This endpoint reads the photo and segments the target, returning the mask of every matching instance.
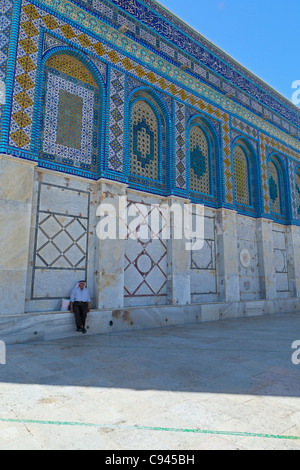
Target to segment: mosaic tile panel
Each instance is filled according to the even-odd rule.
[[[232,128],[236,129],[247,135],[252,138],[257,139],[258,137],[258,131],[249,125],[238,119],[234,117],[231,120],[231,124]]]
[[[115,3],[125,9],[132,17],[124,13],[120,14],[120,10],[109,1],[103,0],[96,0],[87,2],[77,0],[76,3],[89,9],[82,10],[67,1],[40,0],[43,4],[54,7],[62,13],[67,13],[70,19],[78,17],[81,23],[85,25],[89,24],[92,29],[97,30],[97,23],[94,14],[98,16],[99,11],[106,24],[110,24],[118,31],[120,24],[126,25],[139,41],[144,42],[140,47],[136,46],[137,51],[142,50],[147,56],[148,45],[159,53],[162,36],[170,42],[167,57],[177,57],[180,63],[180,55],[184,57],[185,63],[191,55],[195,58],[193,65],[195,73],[205,67],[204,77],[206,78],[206,72],[215,86],[219,85],[220,90],[227,90],[227,81],[234,83],[235,96],[243,105],[246,101],[251,110],[260,113],[262,108],[261,103],[273,108],[277,112],[284,115],[288,119],[284,120],[274,114],[273,118],[275,123],[276,117],[281,127],[289,130],[289,121],[291,116],[299,123],[299,118],[286,101],[261,81],[250,75],[248,71],[235,62],[228,56],[213,45],[208,43],[204,38],[172,15],[168,14],[168,23],[164,21],[162,17],[166,16],[166,11],[153,2],[149,2],[151,9],[145,9],[145,2],[129,2],[125,0],[117,0]],[[119,33],[120,41],[116,32],[106,26],[102,28],[106,35],[112,34],[116,43],[123,41],[127,45],[133,46],[130,39],[122,37]],[[154,10],[161,10],[160,17],[154,14]],[[250,100],[248,96],[249,91],[255,99]],[[265,106],[264,115],[270,114]],[[140,21],[146,24],[142,28]],[[200,73],[201,79],[204,75]]]
[[[181,103],[175,100],[175,120],[174,124],[175,128],[175,155],[176,153],[175,162],[175,171],[176,187],[182,189],[187,189],[186,172],[186,127],[185,110],[185,106]]]
[[[42,26],[51,27],[51,31],[81,47],[85,47],[86,50],[95,53],[103,59],[118,66],[149,83],[149,85],[154,85],[163,91],[169,92],[172,96],[177,97],[189,104],[198,105],[202,110],[207,107],[207,113],[213,115],[216,111],[220,116],[219,120],[225,119],[223,130],[225,138],[229,133],[228,123],[229,121],[227,114],[220,111],[215,107],[204,103],[203,100],[199,100],[192,94],[175,85],[173,82],[163,78],[146,67],[141,67],[139,64],[92,37],[85,34],[75,28],[48,14],[39,8],[29,5],[24,1],[21,24],[21,32],[25,29],[32,39],[35,39],[38,34],[38,29]],[[33,74],[36,67],[36,57],[31,55],[28,59],[31,65]],[[26,143],[20,139],[17,139],[19,145],[25,149]],[[226,154],[230,155],[230,150],[227,143],[224,147]],[[23,94],[19,99],[25,99],[25,102],[28,106],[28,97]],[[230,171],[230,163],[226,162],[228,171]],[[228,192],[232,191],[232,187]]]
[[[35,8],[30,4],[26,4],[23,8],[21,12],[17,54],[17,60],[15,72],[14,93],[12,108],[12,115],[9,145],[18,147],[26,150],[30,150],[32,126],[33,110],[35,95],[35,90],[39,42],[39,15]]]
[[[0,81],[5,82],[6,76],[6,72],[8,56],[10,39],[11,23],[12,18],[13,2],[12,0],[1,0],[0,7]]]
[[[97,160],[98,149],[95,140],[98,130],[99,125],[97,117],[97,112],[99,104],[99,97],[94,89],[88,85],[78,81],[70,81],[70,77],[63,74],[54,73],[54,69],[48,69],[45,87],[44,98],[45,104],[43,108],[42,143],[42,149],[41,158],[55,158],[55,161],[63,161],[64,163],[73,162],[74,164],[95,165]]]
[[[61,145],[79,150],[81,149],[82,119],[83,107],[83,98],[75,95],[64,90],[59,90],[59,97],[58,119],[57,124],[57,135],[56,144]]]
[[[110,88],[110,107],[109,114],[110,112],[109,125],[109,146],[108,169],[119,172],[123,172],[123,161],[124,139],[124,112],[125,90],[125,75],[118,71],[112,69],[111,73]]]
[[[277,151],[287,156],[291,157],[295,160],[299,162],[300,160],[300,154],[294,150],[290,148],[268,136],[260,132],[259,137],[260,159],[261,176],[262,180],[263,206],[265,214],[270,214],[270,197],[268,175],[267,160],[268,152],[272,153],[273,151]],[[290,178],[290,182],[293,182],[292,174],[294,174],[294,170],[289,171]]]
[[[92,75],[86,67],[78,60],[74,57],[70,55],[64,54],[56,54],[48,59],[47,63],[47,67],[54,69],[66,75],[82,82],[89,85],[94,88],[97,88],[97,85]]]
[[[117,5],[150,28],[153,33],[170,41],[174,50],[178,50],[178,58],[183,51],[193,57],[201,66],[206,66],[211,77],[213,72],[217,73],[219,77],[222,76],[236,86],[239,91],[238,95],[244,105],[246,103],[256,111],[261,109],[262,102],[290,120],[292,118],[295,124],[300,124],[300,119],[291,109],[287,101],[278,95],[274,96],[271,89],[258,79],[250,75],[248,71],[238,64],[234,63],[232,59],[213,45],[209,43],[198,33],[193,30],[162,8],[155,2],[148,2],[151,8],[147,8],[144,3],[136,0],[111,0]],[[250,92],[254,99],[250,104],[250,98],[246,95]],[[214,82],[220,82],[216,75],[213,75]],[[161,10],[158,16],[156,10]],[[164,20],[167,14],[168,21]],[[222,83],[226,83],[224,79]]]
[[[133,104],[131,114],[131,142],[130,165],[130,173],[136,175],[155,180],[159,180],[159,157],[161,159],[159,141],[159,125],[157,117],[151,107],[143,100],[140,100]]]
[[[191,91],[180,86],[179,82],[184,84],[183,75],[185,78],[185,84],[199,92],[204,91],[193,87],[195,83],[190,80],[186,74],[174,74],[176,84],[167,72],[174,68],[166,69],[166,62],[159,65],[157,57],[153,56],[153,62],[147,51],[142,55],[142,51],[138,46],[134,49],[121,35],[115,38],[115,42],[123,40],[123,49],[135,55],[140,61],[147,57],[143,66],[138,62],[122,53],[105,44],[88,34],[88,29],[92,30],[90,19],[87,14],[84,18],[78,15],[78,21],[86,28],[84,32],[66,22],[61,20],[24,0],[22,4],[21,23],[19,35],[18,52],[13,101],[13,117],[11,121],[10,138],[10,146],[30,150],[33,113],[34,89],[36,81],[37,51],[41,27],[46,28],[57,36],[57,41],[68,41],[79,47],[84,48],[87,54],[96,54],[98,58],[118,67],[124,74],[128,72],[150,86],[169,94],[169,96],[180,100],[182,104],[190,105],[215,119],[221,123],[223,157],[225,200],[227,204],[233,204],[233,170],[231,157],[230,122],[228,114],[222,111],[217,107],[205,101]],[[299,154],[277,142],[272,143],[273,139],[263,136],[260,141],[262,160],[263,189],[265,213],[269,213],[269,193],[266,163],[266,149],[268,142],[280,151],[300,161]],[[120,157],[122,153],[118,144],[123,137],[119,134],[122,126],[115,126],[112,120],[110,130],[110,142],[115,141],[115,147],[111,146],[109,150],[109,169],[120,172],[124,170]],[[239,120],[232,119],[232,126],[255,138],[255,129]],[[97,30],[98,39],[100,30],[103,37],[107,35],[107,39],[113,40],[112,32],[107,33],[108,29],[95,20],[94,26]],[[184,184],[180,178],[183,168],[180,164],[176,169],[176,185]],[[81,15],[82,11],[75,8],[70,14],[70,18],[76,14]],[[208,96],[206,87],[203,95],[211,99],[215,99],[213,95]],[[146,66],[146,61],[151,65],[152,70]],[[159,69],[163,70],[164,77],[159,73]],[[67,1],[61,5],[70,5]],[[287,136],[283,136],[286,143]]]
[[[298,199],[297,191],[296,186],[296,174],[297,162],[294,161],[290,159],[288,159],[288,171],[291,193],[290,191],[291,196],[292,214],[293,219],[297,219],[299,218],[298,209],[299,204],[297,199]]]
[[[210,116],[215,117],[221,122],[222,130],[223,149],[225,198],[227,203],[233,204],[232,164],[230,156],[231,154],[230,133],[229,118],[227,114],[221,111],[216,107],[202,100],[170,81],[151,71],[146,66],[142,67],[134,61],[87,35],[56,18],[35,7],[29,5],[24,1],[23,11],[22,32],[25,29],[34,39],[38,33],[38,27],[43,26],[50,27],[52,32],[61,36],[81,46],[85,47],[87,51],[96,52],[98,56],[105,60],[118,66],[138,77],[141,78],[150,85],[155,86],[162,90],[167,92],[183,101],[196,107]],[[26,124],[26,129],[17,129],[17,123],[15,123],[15,131],[11,137],[17,146],[24,148],[29,148],[30,142],[30,133],[32,125],[32,117],[30,113],[31,110],[32,100],[25,89],[19,95],[14,97],[14,102],[22,101],[24,107],[23,111]],[[115,167],[117,170],[119,163],[119,158],[114,158],[115,162],[110,168]],[[35,57],[30,55],[29,59],[31,60],[33,69],[31,73],[34,74],[34,61]]]
[[[266,148],[268,139],[264,134],[260,133],[260,163],[262,183],[263,206],[264,213],[269,214],[270,214],[270,200],[269,185],[268,179],[267,156],[267,150]]]
[[[239,204],[250,206],[250,199],[249,176],[247,158],[244,150],[240,146],[236,146],[233,153],[234,165],[234,170],[235,192],[235,201]]]
[[[1,134],[2,120],[4,104],[5,104],[6,84],[6,77],[8,57],[9,52],[10,40],[11,26],[12,22],[13,2],[12,0],[1,0],[0,5],[0,136]]]
[[[297,217],[294,217],[300,219],[300,171],[298,170],[295,175],[295,188],[296,192],[297,208],[297,214],[296,212]]]
[[[190,130],[189,141],[190,171],[190,190],[198,192],[205,194],[210,194],[210,173],[209,152],[209,148],[206,136],[202,130],[199,126],[195,126]]]

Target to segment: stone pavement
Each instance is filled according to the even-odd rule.
[[[270,316],[235,319],[193,325],[93,336],[91,331],[86,335],[79,334],[74,338],[6,346],[6,365],[0,365],[0,449],[72,449],[135,450],[266,449],[300,449],[300,366],[292,363],[292,343],[300,338],[300,314],[278,314]]]

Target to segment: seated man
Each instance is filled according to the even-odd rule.
[[[86,317],[87,319],[87,314],[90,310],[90,303],[91,301],[89,292],[86,286],[86,281],[79,281],[77,285],[73,290],[71,294],[70,301],[70,312],[75,314],[75,318],[77,330],[76,331],[84,334],[88,331],[85,329]]]

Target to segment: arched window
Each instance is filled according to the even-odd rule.
[[[234,167],[235,194],[235,199],[236,203],[246,206],[251,206],[251,188],[250,190],[251,175],[249,169],[249,165],[247,153],[242,145],[237,145],[234,149],[233,153]]]
[[[81,60],[67,53],[60,53],[53,54],[46,62],[45,66],[42,99],[42,118],[40,138],[40,159],[49,161],[90,171],[96,172],[101,140],[99,136],[102,112],[99,87],[93,75]]]
[[[271,213],[279,215],[283,215],[283,210],[282,189],[282,185],[281,176],[277,162],[272,158],[271,158],[268,165],[269,181],[269,191],[270,197]]]
[[[159,180],[159,162],[161,157],[160,140],[159,136],[160,130],[160,124],[158,115],[155,112],[152,106],[143,99],[138,99],[133,105],[131,111],[131,131],[130,154],[130,174],[140,176],[154,180]]]
[[[295,174],[295,187],[296,191],[297,207],[297,212],[299,220],[300,218],[300,168],[298,168]]]
[[[201,127],[196,125],[191,128],[189,136],[189,146],[190,168],[190,189],[193,191],[208,195],[211,194],[211,184],[210,165],[209,158],[210,154],[209,145],[207,138]]]

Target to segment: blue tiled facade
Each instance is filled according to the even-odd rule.
[[[128,184],[130,188],[164,196],[175,195],[213,207],[225,207],[253,217],[266,217],[284,224],[300,224],[298,167],[300,160],[300,111],[285,99],[154,1],[122,0],[3,0],[0,7],[0,80],[5,83],[5,104],[0,104],[1,153],[36,161],[39,167],[92,180],[104,178]],[[246,153],[244,163],[233,155],[237,145]],[[278,177],[273,176],[275,162],[278,169]]]

